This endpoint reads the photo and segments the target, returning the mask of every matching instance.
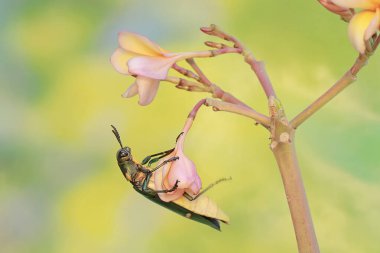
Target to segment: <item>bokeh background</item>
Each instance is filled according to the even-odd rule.
[[[296,242],[279,173],[269,148],[268,133],[248,119],[202,107],[186,142],[185,151],[196,164],[205,185],[221,177],[232,176],[233,180],[215,187],[209,194],[231,218],[231,224],[223,226],[221,233],[176,215],[148,201],[133,190],[120,173],[114,157],[119,146],[111,132],[110,124],[117,125],[125,143],[132,147],[136,159],[140,160],[147,155],[172,147],[189,111],[196,102],[209,94],[191,93],[175,89],[172,84],[162,83],[157,98],[147,107],[138,107],[137,98],[123,99],[119,96],[134,80],[116,72],[109,63],[109,57],[117,46],[117,31],[128,30],[144,34],[171,51],[205,50],[202,42],[209,39],[197,29],[214,22],[244,41],[265,64],[289,117],[294,116],[341,76],[353,62],[356,56],[347,39],[346,24],[325,10],[315,1],[212,0],[208,1],[86,0],[1,0],[0,6],[0,251],[5,252],[268,252],[296,252]],[[358,81],[301,127],[296,140],[300,163],[322,252],[380,252],[379,234],[380,222],[380,122],[379,77],[380,57],[375,55],[359,75]],[[254,75],[238,55],[229,55],[211,59],[197,60],[210,79],[263,113],[267,111],[265,98]]]

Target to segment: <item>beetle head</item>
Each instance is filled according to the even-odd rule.
[[[114,129],[112,131],[114,134],[121,147],[117,152],[116,156],[117,160],[119,163],[132,160],[131,149],[128,147],[127,146],[123,147],[120,136],[116,128],[112,125],[110,126]]]
[[[118,162],[120,162],[132,160],[131,149],[128,147],[122,147],[122,148],[118,150],[116,155]]]

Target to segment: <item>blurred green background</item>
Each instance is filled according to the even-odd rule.
[[[208,1],[86,0],[21,0],[13,1],[1,0],[0,5],[0,240],[1,252],[248,252],[296,252],[296,242],[279,173],[269,148],[268,133],[248,119],[202,107],[185,144],[185,152],[196,163],[204,185],[224,176],[232,176],[233,180],[218,186],[208,193],[231,218],[231,224],[223,226],[221,233],[178,216],[148,201],[134,191],[121,175],[115,160],[118,145],[111,131],[110,124],[117,125],[125,143],[132,148],[136,159],[140,160],[146,155],[171,148],[192,106],[208,94],[190,93],[175,89],[172,84],[162,83],[157,98],[147,107],[138,106],[136,97],[126,100],[119,96],[134,80],[116,72],[109,63],[109,57],[117,46],[117,32],[127,30],[142,33],[170,51],[204,50],[202,42],[210,38],[199,32],[198,28],[214,22],[239,38],[251,48],[258,59],[262,58],[290,118],[307,105],[343,74],[353,62],[356,56],[347,39],[346,24],[325,10],[315,1],[212,0]],[[375,55],[359,75],[357,82],[300,128],[297,137],[297,148],[317,234],[322,252],[380,252],[379,236],[380,218],[380,164],[379,147],[380,143],[379,56]],[[254,75],[238,55],[229,55],[211,59],[197,60],[210,79],[263,113],[267,111],[265,98]]]

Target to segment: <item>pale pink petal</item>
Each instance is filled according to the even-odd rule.
[[[154,172],[153,176],[154,180],[155,189],[157,190],[161,190],[165,189],[163,187],[163,181],[164,177],[162,175],[162,168]]]
[[[137,93],[138,95],[138,87],[136,82],[133,83],[133,84],[129,86],[127,90],[122,94],[122,97],[127,98],[135,96]]]
[[[162,55],[163,53],[167,53],[167,51],[158,46],[158,45],[147,38],[141,35],[135,33],[127,32],[120,32],[118,36],[119,40],[119,43],[120,47],[124,49],[141,55],[156,56]]]
[[[183,148],[185,139],[187,132],[182,131],[181,135],[178,138],[176,142],[175,151],[179,153],[179,154],[183,154]]]
[[[173,163],[172,167],[168,175],[168,179],[169,185],[174,185],[177,180],[180,182],[178,184],[179,188],[188,188],[194,181],[197,174],[196,172],[196,168],[193,162],[185,156],[183,155],[179,155],[179,159]]]
[[[188,192],[193,195],[195,195],[199,193],[202,186],[201,181],[198,175],[197,174],[193,183],[192,183],[188,189]]]
[[[376,9],[376,12],[374,16],[366,30],[364,34],[364,40],[369,40],[372,36],[373,35],[379,30],[380,20],[380,10],[378,9]]]
[[[173,162],[170,162],[163,166],[162,170],[161,168],[162,174],[162,183],[163,187],[167,189],[171,189],[174,185],[175,183],[171,185],[169,183],[168,177],[170,172],[173,165]],[[172,156],[163,158],[163,159],[158,162],[158,164],[159,164],[172,157],[175,156],[175,152],[171,152]]]
[[[138,87],[139,99],[139,104],[143,106],[150,104],[156,95],[158,90],[159,84],[159,80],[157,80],[149,78],[143,76],[139,76],[135,79]]]
[[[129,72],[133,74],[138,75],[149,77],[155,79],[163,80],[166,79],[169,70],[174,63],[178,60],[179,56],[167,58],[165,57],[153,57],[143,56],[139,56],[133,58],[128,61]]]
[[[117,48],[110,58],[111,63],[115,69],[119,72],[123,74],[129,74],[128,68],[127,64],[128,60],[135,56],[136,56],[136,54],[126,51],[120,48]]]
[[[164,187],[164,189],[169,189],[173,186],[169,186],[167,182],[167,177],[172,165],[171,161],[170,163],[167,163],[154,173],[154,178],[155,186],[158,187]],[[175,157],[175,152],[173,152],[158,161],[157,164],[161,164],[166,160],[172,158],[174,155]]]
[[[362,55],[365,51],[365,48],[364,35],[375,15],[375,12],[369,11],[361,11],[353,16],[353,17],[350,21],[348,28],[349,37],[351,42],[355,49],[361,53]]]
[[[175,191],[167,193],[158,193],[160,199],[166,202],[169,202],[177,199],[181,197],[183,194],[185,190],[183,189],[177,188]],[[159,170],[154,173],[154,181],[155,189],[156,191],[172,189],[170,188],[165,187],[164,184],[163,179],[162,170]]]
[[[347,8],[354,8],[371,9],[375,9],[377,4],[376,5],[376,1],[372,0],[332,0],[330,1],[339,6]]]

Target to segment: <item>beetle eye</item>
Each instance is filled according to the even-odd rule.
[[[128,152],[121,151],[119,155],[121,157],[128,157],[129,156]]]

